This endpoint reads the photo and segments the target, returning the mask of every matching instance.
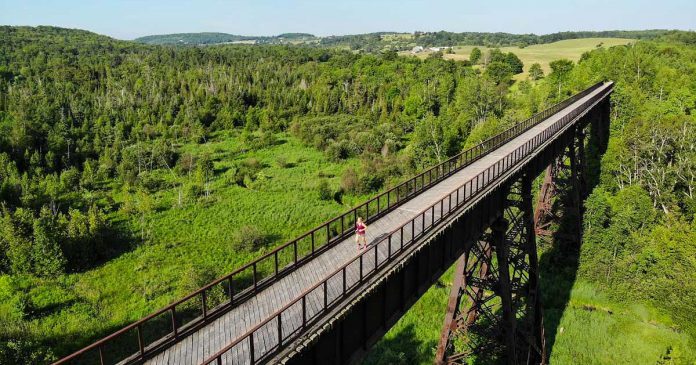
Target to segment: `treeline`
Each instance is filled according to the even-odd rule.
[[[477,32],[423,32],[417,31],[412,34],[392,32],[378,32],[363,34],[317,37],[311,34],[301,33],[288,33],[275,36],[246,36],[221,33],[189,33],[154,35],[138,38],[134,41],[146,44],[166,45],[206,45],[245,41],[253,41],[258,44],[282,44],[290,41],[299,42],[305,45],[315,45],[326,48],[344,47],[370,53],[375,53],[390,49],[397,50],[406,50],[416,45],[427,47],[440,46],[474,45],[493,48],[498,47],[515,46],[524,47],[529,45],[550,43],[562,40],[586,38],[607,38],[653,39],[676,32],[665,30],[649,30],[629,31],[616,30],[612,31],[594,31],[560,32],[545,35]]]
[[[466,32],[462,33],[447,32],[443,31],[437,32],[414,32],[416,44],[423,46],[442,46],[471,45],[491,47],[519,46],[522,47],[530,45],[550,43],[570,39],[593,38],[620,38],[643,39],[654,39],[667,33],[667,30],[656,30],[622,31],[617,30],[615,31],[594,31],[560,32],[545,35],[525,34],[495,33]]]
[[[315,35],[304,33],[285,33],[275,36],[248,36],[211,32],[203,32],[199,33],[183,33],[156,35],[151,35],[137,38],[133,41],[145,44],[158,45],[205,45],[225,43],[249,41],[259,44],[281,44],[290,41],[312,41],[316,39]]]
[[[442,31],[436,32],[415,32],[411,35],[406,33],[398,33],[386,32],[352,35],[324,37],[320,39],[319,44],[328,47],[348,47],[354,50],[361,50],[367,52],[378,52],[387,49],[406,50],[416,45],[425,47],[469,45],[494,48],[499,47],[516,46],[523,47],[531,45],[550,43],[563,40],[573,39],[603,37],[641,39],[654,39],[669,34],[675,33],[675,31],[661,30],[618,31],[607,31],[561,32],[543,35],[525,34],[470,32],[459,33]]]
[[[609,294],[618,300],[647,301],[670,314],[676,326],[696,339],[696,322],[693,317],[693,310],[696,306],[696,213],[696,79],[696,50],[691,44],[695,33],[670,33],[660,41],[639,42],[634,45],[595,50],[585,56],[569,75],[567,84],[577,90],[591,79],[610,79],[616,82],[612,108],[611,138],[608,149],[601,162],[601,175],[596,177],[599,184],[587,200],[584,221],[585,231],[580,260],[580,276],[598,284]]]
[[[105,218],[116,212],[144,217],[152,209],[148,195],[165,187],[157,170],[186,177],[186,186],[176,186],[181,198],[208,195],[207,183],[213,173],[211,164],[180,151],[181,144],[203,143],[216,131],[237,130],[251,149],[273,144],[273,133],[287,131],[327,153],[333,160],[361,157],[364,167],[356,178],[364,184],[345,184],[349,191],[366,193],[380,188],[386,183],[460,151],[472,127],[486,120],[499,127],[520,118],[516,113],[508,114],[507,80],[473,70],[468,64],[433,58],[425,61],[394,56],[355,55],[351,52],[282,46],[253,47],[235,46],[165,48],[118,41],[86,32],[47,27],[1,27],[0,38],[0,272],[46,276],[82,270],[123,250],[122,242],[133,242],[128,231]],[[238,183],[254,177],[245,166],[239,166]],[[533,113],[535,105],[522,113]],[[484,136],[494,131],[476,132]]]

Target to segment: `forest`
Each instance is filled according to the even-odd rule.
[[[275,36],[248,36],[208,32],[152,35],[136,38],[135,42],[148,44],[171,45],[210,45],[230,42],[253,41],[259,44],[273,44],[294,43],[318,46],[328,48],[343,48],[370,53],[378,53],[387,50],[408,50],[415,46],[432,47],[473,45],[471,46],[500,47],[512,46],[519,47],[524,47],[537,44],[545,44],[568,39],[597,38],[607,38],[652,39],[670,34],[678,34],[679,32],[664,30],[654,30],[624,31],[617,30],[613,31],[590,31],[558,32],[544,35],[479,32],[463,32],[459,33],[443,31],[435,32],[427,32],[417,31],[413,33],[379,32],[361,34],[335,35],[320,37],[304,33],[286,33]]]
[[[0,323],[0,363],[11,364],[30,357],[36,364],[55,360],[143,316],[356,203],[600,80],[616,80],[612,111],[612,138],[594,189],[586,204],[584,242],[576,275],[610,296],[654,306],[675,332],[684,333],[686,340],[668,344],[687,364],[694,356],[696,289],[696,118],[696,54],[694,33],[654,34],[655,39],[585,53],[578,64],[563,59],[551,64],[551,73],[534,81],[511,81],[523,65],[515,55],[492,50],[484,69],[434,56],[424,60],[399,56],[394,52],[360,54],[335,48],[280,45],[246,46],[167,47],[116,40],[85,31],[46,27],[0,27]],[[377,363],[395,362],[386,351]],[[417,354],[393,350],[418,362]],[[192,226],[190,232],[179,232],[186,222]]]

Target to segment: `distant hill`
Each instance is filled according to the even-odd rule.
[[[415,46],[431,47],[436,46],[524,47],[537,44],[544,44],[571,39],[600,38],[649,39],[661,37],[671,32],[667,30],[641,30],[635,31],[611,30],[609,31],[585,31],[559,32],[545,35],[477,32],[421,32],[417,31],[413,33],[379,32],[360,34],[319,37],[306,33],[286,33],[275,36],[248,36],[223,33],[189,33],[154,35],[137,38],[136,42],[161,45],[206,45],[232,43],[271,44],[308,44],[332,48],[336,47],[366,52],[379,52],[387,50],[408,50]]]
[[[136,38],[135,41],[141,43],[159,45],[174,45],[178,44],[185,45],[203,45],[229,43],[243,43],[266,44],[279,44],[293,42],[305,42],[317,39],[314,35],[306,33],[286,33],[275,36],[248,36],[211,32],[203,32],[201,33],[184,33],[157,35],[153,35]]]
[[[436,32],[423,32],[405,33],[385,32],[353,35],[333,36],[321,38],[320,45],[330,47],[346,47],[354,50],[373,51],[382,51],[386,49],[399,50],[407,50],[414,46],[432,47],[437,46],[481,46],[494,48],[499,47],[525,47],[530,45],[551,43],[563,40],[573,39],[600,38],[647,39],[657,38],[672,32],[667,30],[647,30],[631,31],[614,30],[610,31],[591,31],[561,32],[543,35],[529,34],[494,33],[476,32],[464,32],[458,33],[442,31]]]

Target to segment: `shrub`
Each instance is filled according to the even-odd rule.
[[[341,178],[340,184],[342,189],[347,192],[352,193],[356,192],[358,188],[358,178],[357,174],[354,169],[348,167],[344,172]]]
[[[248,158],[236,166],[231,169],[230,173],[232,182],[240,186],[249,188],[258,175],[260,171],[263,167],[263,165],[258,159],[254,158]]]
[[[328,183],[326,180],[322,180],[319,182],[318,189],[319,199],[324,200],[330,200],[334,197],[333,196],[332,192]]]
[[[291,167],[292,164],[288,162],[287,158],[283,156],[280,156],[276,158],[276,165],[280,168],[286,168]]]
[[[258,227],[249,225],[241,227],[236,233],[234,239],[234,246],[244,250],[253,251],[269,243],[268,235],[264,234]]]
[[[371,174],[366,174],[361,176],[359,180],[359,187],[361,192],[366,193],[375,191],[379,190],[382,186],[384,182],[383,178],[379,176]]]

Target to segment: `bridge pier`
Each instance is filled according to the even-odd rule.
[[[540,297],[536,235],[551,237],[553,223],[559,222],[561,214],[574,225],[565,230],[570,233],[563,239],[578,247],[582,239],[582,202],[592,184],[588,179],[588,153],[586,143],[589,134],[591,154],[598,156],[605,151],[608,138],[609,100],[605,99],[569,130],[562,139],[547,149],[548,153],[527,166],[510,185],[501,187],[507,197],[504,210],[470,250],[464,252],[459,259],[435,360],[436,364],[464,364],[469,357],[482,354],[513,364],[545,364],[547,360],[542,306]],[[532,183],[545,162],[545,174],[535,210],[532,200]]]
[[[524,172],[514,184],[501,190],[506,197],[504,208],[490,227],[472,247],[461,256],[458,262],[442,333],[436,355],[436,364],[465,364],[468,357],[477,353],[493,354],[511,364],[523,363],[532,364],[544,363],[544,348],[543,323],[538,284],[538,262],[534,232],[532,202],[532,175]]]

